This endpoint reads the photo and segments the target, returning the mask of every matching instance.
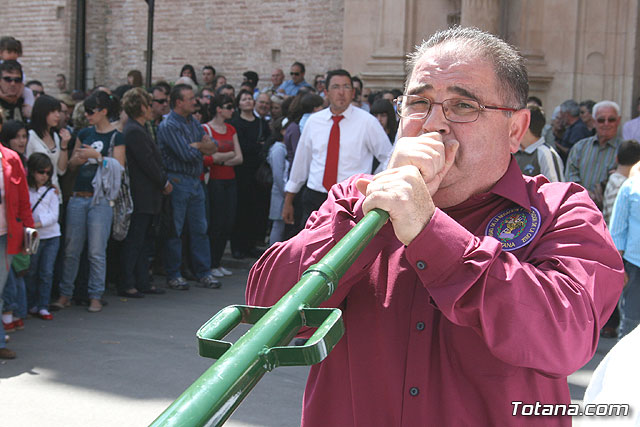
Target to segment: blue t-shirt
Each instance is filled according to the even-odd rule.
[[[124,145],[123,134],[116,130],[106,133],[97,133],[95,127],[91,126],[80,131],[77,136],[78,140],[75,144],[82,144],[91,146],[104,157],[109,155],[111,141],[113,136],[114,146]],[[78,169],[73,191],[93,192],[93,187],[91,183],[96,173],[98,167],[96,159],[90,159]]]

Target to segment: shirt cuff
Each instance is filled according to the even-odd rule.
[[[422,283],[426,286],[435,286],[443,282],[440,278],[447,275],[461,267],[466,250],[473,242],[475,236],[442,211],[436,208],[433,216],[427,225],[422,231],[407,247],[405,252],[408,260],[414,268]]]

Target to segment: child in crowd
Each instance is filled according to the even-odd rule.
[[[603,215],[606,223],[610,226],[610,219],[616,197],[620,188],[629,176],[629,172],[634,164],[640,161],[640,143],[634,140],[626,140],[621,143],[616,156],[617,168],[609,177],[605,189],[603,201]]]
[[[26,316],[27,307],[25,283],[22,275],[15,273],[24,271],[28,265],[28,257],[18,255],[14,257],[14,262],[11,263],[6,282],[3,292],[1,296],[4,301],[2,316],[4,331],[11,332],[25,328],[23,320]],[[28,139],[26,128],[23,122],[13,120],[9,120],[4,125],[0,134],[0,141],[8,148],[14,151],[24,163],[24,155]]]
[[[61,234],[58,221],[60,200],[52,183],[53,165],[49,157],[42,153],[33,153],[29,158],[27,164],[28,171],[27,178],[32,215],[40,236],[40,244],[37,252],[31,256],[31,260],[27,278],[28,305],[30,313],[44,320],[52,320],[52,315],[48,310],[52,284],[54,266],[60,243],[59,242]]]
[[[281,117],[273,122],[272,129],[272,143],[268,150],[267,160],[271,168],[273,176],[273,184],[271,190],[271,198],[269,214],[269,218],[272,222],[272,226],[269,238],[269,247],[275,243],[283,240],[285,224],[282,218],[282,212],[284,201],[284,186],[288,179],[290,163],[286,158],[287,149],[284,143],[284,129],[282,124],[284,118]]]

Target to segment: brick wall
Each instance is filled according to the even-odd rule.
[[[154,34],[153,80],[164,79],[174,81],[185,62],[195,66],[199,80],[202,66],[210,64],[232,84],[239,85],[242,80],[241,72],[251,69],[259,73],[261,87],[268,84],[271,71],[275,66],[282,67],[287,75],[291,63],[297,60],[306,64],[308,81],[313,80],[313,75],[341,65],[344,12],[344,0],[185,0],[178,2],[167,0],[156,0]],[[0,0],[0,35],[14,35],[23,42],[25,56],[21,59],[28,77],[43,80],[46,92],[55,93],[55,74],[62,72],[67,75],[69,86],[73,85],[75,22],[76,0],[22,0],[20,8],[9,7],[8,0]],[[132,69],[138,69],[145,73],[147,6],[143,0],[87,0],[86,31],[86,48],[94,83],[115,87],[126,82],[126,73]]]

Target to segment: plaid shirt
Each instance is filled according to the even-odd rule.
[[[168,173],[176,173],[195,177],[199,177],[203,170],[203,157],[201,152],[197,149],[189,145],[194,142],[200,142],[204,135],[204,131],[200,123],[195,120],[192,116],[185,118],[176,113],[172,110],[167,118],[159,124],[157,134],[157,142],[162,154],[163,161]]]
[[[593,191],[597,185],[606,179],[610,170],[616,168],[616,159],[617,151],[622,141],[619,137],[609,140],[604,146],[600,146],[597,135],[579,141],[570,149],[565,172],[566,180],[579,183],[589,191]]]

